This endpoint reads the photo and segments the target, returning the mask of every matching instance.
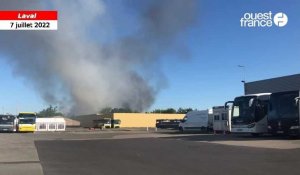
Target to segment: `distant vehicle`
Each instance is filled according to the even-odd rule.
[[[178,129],[179,127],[179,123],[183,121],[179,119],[159,119],[157,120],[156,121],[156,128],[167,129]]]
[[[36,129],[36,113],[32,112],[20,112],[18,116],[17,117],[18,121],[17,126],[17,131],[20,132],[34,132]]]
[[[249,133],[255,136],[268,132],[267,121],[268,106],[271,93],[261,93],[259,94],[254,94],[236,97],[233,101],[229,101],[225,103],[225,108],[228,108],[227,104],[232,103],[233,103],[232,107],[231,118],[231,132],[238,133]]]
[[[34,132],[36,128],[36,118],[19,118],[18,120],[17,131],[20,132]]]
[[[105,128],[120,128],[121,120],[114,120],[110,118],[102,118],[104,119],[99,119],[93,120],[94,126],[94,128],[102,128],[100,129]]]
[[[300,118],[299,111],[299,91],[288,91],[286,92],[280,92],[271,94],[269,107],[268,120],[268,129],[271,134],[275,135],[279,134],[292,135],[299,135],[300,133],[300,123],[299,116]]]
[[[179,130],[184,131],[207,131],[210,129],[209,118],[209,110],[202,110],[200,111],[192,111],[188,112],[180,123],[179,126]]]
[[[0,131],[3,132],[16,132],[16,128],[17,120],[15,116],[11,115],[0,115]]]
[[[213,108],[213,130],[216,132],[230,132],[231,130],[231,116],[230,114],[231,110],[230,106],[229,108],[224,108],[224,106],[216,106],[214,107]]]
[[[121,120],[117,119],[112,119],[112,124],[111,128],[120,128],[121,122]]]

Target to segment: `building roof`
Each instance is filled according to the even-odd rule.
[[[36,118],[36,120],[37,124],[39,122],[64,122],[65,124],[65,119],[63,118]]]
[[[279,77],[268,79],[256,81],[245,83],[245,93],[246,95],[250,94],[265,93],[271,93],[287,91],[295,91],[300,89],[300,74],[294,74],[296,75],[292,75]]]

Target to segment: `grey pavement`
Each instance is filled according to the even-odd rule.
[[[47,175],[106,174],[184,174],[216,174],[221,173],[214,167],[216,166],[224,170],[225,174],[241,174],[245,169],[245,174],[249,173],[260,174],[280,174],[287,170],[287,174],[300,173],[295,167],[300,164],[300,139],[289,139],[286,137],[276,137],[266,136],[257,138],[247,135],[218,135],[198,133],[182,133],[174,131],[158,131],[160,132],[137,130],[93,130],[73,129],[75,130],[64,132],[46,132],[26,133],[0,133],[0,175],[28,175],[40,175],[44,173]],[[208,169],[199,166],[199,165],[208,167]]]
[[[212,175],[226,174],[235,175],[245,174],[266,175],[294,175],[300,173],[299,165],[300,165],[300,149],[286,149],[286,150],[224,145],[207,143],[195,141],[181,140],[170,138],[132,138],[130,139],[114,139],[92,140],[71,140],[35,141],[44,170],[45,175],[101,175],[117,175],[122,174],[127,175],[164,175],[169,174],[176,175],[180,175],[184,174],[189,175],[199,174]]]
[[[26,175],[43,175],[43,171],[39,159],[35,146],[33,137],[27,137],[34,134],[29,133],[22,134],[8,133],[0,133],[0,175],[21,175],[19,174]]]
[[[295,149],[300,148],[300,139],[290,139],[287,137],[273,137],[271,136],[253,137],[250,135],[237,135],[231,134],[227,135],[219,134],[218,135],[198,133],[182,133],[174,131],[149,132],[145,131],[114,131],[109,130],[103,131],[84,131],[86,132],[80,130],[79,132],[74,131],[72,132],[42,132],[33,134],[33,139],[37,141],[38,140],[91,140],[114,139],[123,139],[146,138],[169,138],[188,141],[200,142],[226,145],[235,146],[239,146],[252,147],[274,149]],[[31,134],[27,136],[32,137]]]

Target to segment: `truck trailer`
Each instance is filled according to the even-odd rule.
[[[101,118],[103,119],[99,119],[93,120],[94,126],[94,128],[120,128],[121,121],[117,119],[105,118]]]

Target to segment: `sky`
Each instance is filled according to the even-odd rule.
[[[227,101],[231,100],[236,96],[243,95],[243,85],[241,81],[245,78],[246,82],[248,82],[300,73],[300,2],[296,0],[288,0],[284,1],[278,0],[247,0],[243,1],[237,0],[199,0],[199,12],[197,13],[196,24],[180,35],[180,40],[187,49],[187,53],[184,59],[171,52],[162,56],[158,63],[164,76],[163,85],[157,95],[153,104],[148,110],[160,108],[171,108],[188,107],[200,109],[206,109],[216,106],[222,105]],[[20,111],[35,111],[37,112],[51,104],[46,103],[25,78],[16,74],[10,63],[5,59],[1,59],[4,55],[0,53],[0,78],[1,83],[0,90],[0,113],[10,113],[15,114]],[[116,36],[126,35],[128,31],[135,30],[136,26],[132,9],[124,8],[121,1],[105,1],[111,14],[111,18],[117,18],[114,21],[116,26],[125,30],[115,30],[113,35],[99,34],[91,29],[90,34],[93,38],[101,37],[108,42],[113,41]],[[270,28],[246,28],[240,26],[240,20],[244,13],[265,13],[270,11],[273,13],[284,12],[288,17],[288,22],[286,26],[282,27],[273,26]],[[246,69],[237,66],[242,64]],[[113,30],[109,28],[105,30]]]

